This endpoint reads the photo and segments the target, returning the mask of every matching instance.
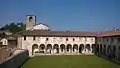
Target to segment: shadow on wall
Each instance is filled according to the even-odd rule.
[[[116,62],[116,61],[111,59],[111,57],[102,55],[100,54],[94,54],[97,56],[106,60],[110,61],[119,65],[120,65],[120,61]]]
[[[28,60],[29,56],[28,50],[18,50],[21,52],[14,54],[16,55],[13,55],[1,63],[0,64],[0,68],[21,68],[21,67],[26,60]]]

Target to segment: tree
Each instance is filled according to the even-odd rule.
[[[17,31],[16,29],[17,33],[22,33],[25,29],[25,24],[23,23],[17,23]]]
[[[1,33],[0,36],[0,38],[5,38],[6,36],[6,34],[5,33]]]
[[[22,21],[21,23],[13,23],[7,24],[0,29],[1,30],[7,30],[13,33],[17,34],[22,33],[25,29],[25,25]]]

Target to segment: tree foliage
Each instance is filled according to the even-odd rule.
[[[21,23],[13,23],[7,24],[0,29],[1,30],[7,30],[13,33],[17,34],[22,33],[25,29],[25,25],[22,21]]]
[[[6,36],[6,34],[4,33],[0,33],[0,38],[5,38]]]

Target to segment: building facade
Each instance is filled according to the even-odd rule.
[[[115,30],[117,29],[114,30],[101,32],[101,35],[98,37],[97,42],[96,46],[97,44],[97,50],[100,55],[107,57],[110,59],[115,60],[120,60],[120,30]]]
[[[26,31],[21,35],[23,36],[18,37],[18,47],[23,49],[27,49],[29,50],[29,54],[31,55],[36,54],[77,54],[81,53],[88,54],[93,54],[93,50],[94,50],[93,48],[96,43],[95,39],[96,39],[95,35],[96,33],[91,32],[87,32],[71,31],[53,31],[46,25],[41,23],[37,25],[33,25],[37,23],[35,23],[35,19],[34,18],[37,18],[35,17],[30,15],[29,17],[27,14],[26,21]],[[32,24],[30,23],[33,23],[32,28],[31,25],[29,29],[27,28],[30,26],[27,26]],[[33,19],[33,20],[29,20],[29,19]],[[33,18],[31,18],[32,16]]]
[[[29,54],[30,56],[36,54],[61,54],[59,55],[66,54],[97,54],[102,56],[107,57],[114,60],[120,60],[120,30],[115,30],[99,32],[94,32],[76,31],[54,31],[50,29],[47,25],[41,23],[37,25],[36,24],[36,17],[31,15],[27,15],[26,20],[26,30],[22,35],[18,37],[18,48],[27,49],[29,50]]]

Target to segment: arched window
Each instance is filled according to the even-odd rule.
[[[61,43],[60,48],[63,53],[63,50],[65,50],[65,46],[66,45],[62,44]]]
[[[80,44],[79,49],[79,53],[83,53],[82,52],[84,48],[84,44]]]
[[[67,44],[67,51],[71,52],[69,51],[72,50],[72,45],[71,44]]]
[[[38,46],[39,45],[36,44],[32,45],[32,56],[34,53],[38,53],[39,51]]]
[[[29,21],[32,22],[33,21],[33,17],[29,17]]]
[[[75,44],[73,46],[73,51],[76,52],[77,52],[78,48],[78,46],[79,45]]]

